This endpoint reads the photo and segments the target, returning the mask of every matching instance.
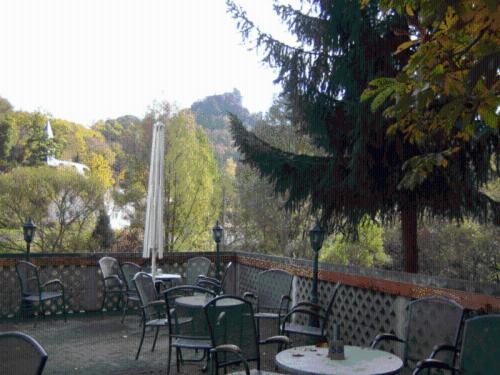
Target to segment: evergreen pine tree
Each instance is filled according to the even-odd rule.
[[[408,59],[409,51],[394,55],[398,46],[409,39],[408,27],[404,18],[393,12],[382,12],[377,1],[371,1],[362,9],[358,1],[346,0],[304,0],[300,4],[310,6],[310,12],[304,12],[285,5],[275,5],[276,12],[287,25],[298,41],[298,46],[289,46],[273,38],[256,27],[241,7],[228,0],[228,10],[237,21],[245,41],[255,36],[255,45],[265,52],[264,62],[280,71],[276,81],[282,84],[282,94],[291,104],[294,125],[310,136],[319,151],[318,156],[293,154],[271,146],[247,130],[236,116],[231,116],[232,130],[235,143],[247,161],[273,182],[277,193],[287,193],[287,207],[292,210],[308,199],[314,213],[320,216],[323,225],[331,232],[338,230],[352,234],[365,215],[387,221],[401,217],[405,268],[409,272],[418,272],[417,222],[419,215],[443,216],[460,220],[464,214],[471,214],[486,219],[491,200],[479,191],[490,175],[490,158],[495,149],[489,146],[491,139],[481,139],[471,144],[468,150],[455,156],[445,174],[435,174],[414,189],[402,188],[400,184],[405,163],[416,155],[440,147],[438,138],[424,150],[412,143],[400,132],[388,135],[387,130],[391,123],[378,112],[372,113],[368,104],[360,102],[360,96],[370,81],[378,77],[394,77]]]
[[[101,209],[99,215],[96,225],[91,237],[99,246],[101,251],[104,250],[109,250],[114,242],[114,232],[111,227],[110,220],[109,216],[104,209]]]

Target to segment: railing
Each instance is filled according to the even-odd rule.
[[[320,264],[319,281],[319,294],[320,304],[326,306],[329,302],[334,283],[338,281],[342,282],[334,307],[334,312],[331,319],[342,323],[346,342],[358,345],[367,345],[378,332],[391,332],[402,335],[405,324],[405,308],[410,300],[431,295],[439,295],[453,299],[474,313],[500,312],[500,291],[497,285],[471,282],[365,268]],[[65,284],[68,309],[71,314],[87,313],[100,311],[103,295],[103,283],[97,263],[98,259],[107,254],[82,254],[32,255],[32,262],[40,266],[42,280],[58,278]],[[255,291],[256,279],[261,270],[273,268],[285,269],[295,275],[292,294],[293,301],[310,300],[312,281],[311,261],[274,256],[236,252],[223,252],[221,258],[222,263],[233,261],[236,266],[236,271],[228,281],[232,292],[241,294],[246,291]],[[15,263],[23,257],[3,254],[0,258],[0,319],[19,318],[20,294],[19,283],[15,270]],[[166,272],[184,274],[188,258],[203,255],[215,262],[215,252],[190,252],[188,253],[168,253],[158,264]],[[114,253],[110,255],[122,261],[132,261],[142,265],[149,265],[149,260],[141,258],[139,253]],[[57,316],[61,306],[57,304],[48,304],[46,310]],[[105,305],[107,311],[116,310],[118,301],[111,299]]]

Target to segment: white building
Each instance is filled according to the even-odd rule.
[[[90,171],[89,167],[84,164],[70,161],[67,161],[56,159],[49,150],[47,158],[47,165],[54,167],[69,167],[75,169],[80,175],[85,175],[85,173]],[[44,129],[48,139],[53,139],[54,136],[49,119],[47,121]]]

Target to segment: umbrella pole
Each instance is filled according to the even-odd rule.
[[[156,249],[152,248],[151,250],[152,258],[152,274],[153,282],[155,285],[156,279],[155,279],[156,277]]]

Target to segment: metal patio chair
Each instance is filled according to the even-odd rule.
[[[326,309],[319,305],[309,302],[300,302],[294,305],[283,319],[281,327],[281,334],[289,336],[290,334],[301,335],[311,337],[314,339],[323,340],[327,340],[328,323],[338,291],[342,283],[338,282],[334,286],[329,304],[327,305]],[[317,325],[311,324],[315,321],[317,321]]]
[[[166,303],[169,329],[169,350],[167,374],[170,374],[170,369],[172,354],[172,349],[175,347],[177,372],[180,372],[180,365],[187,361],[183,359],[182,352],[183,349],[189,349],[203,352],[203,357],[196,359],[190,359],[189,362],[202,362],[207,358],[208,352],[212,347],[207,324],[203,309],[203,305],[192,306],[184,305],[179,298],[196,296],[208,301],[216,295],[210,290],[192,285],[183,285],[167,289],[164,293]]]
[[[195,285],[206,288],[212,290],[217,294],[222,294],[227,293],[227,285],[228,276],[234,268],[233,262],[229,262],[225,267],[223,276],[221,280],[211,277],[202,275],[198,275]]]
[[[30,262],[20,261],[16,265],[16,272],[20,281],[21,291],[21,300],[20,311],[27,310],[36,312],[37,317],[40,315],[45,318],[45,301],[62,299],[62,308],[64,318],[66,322],[66,304],[64,286],[59,279],[54,279],[41,283],[39,276],[39,268]]]
[[[139,358],[145,335],[146,328],[149,327],[156,328],[154,339],[151,351],[154,351],[158,336],[159,330],[162,327],[169,327],[165,301],[159,297],[151,276],[144,272],[136,273],[132,281],[137,292],[140,301],[142,314],[142,334],[138,350],[135,359]]]
[[[392,341],[400,343],[404,345],[404,351],[403,360],[404,368],[402,373],[411,373],[417,362],[422,359],[429,358],[435,345],[444,345],[456,347],[458,341],[461,324],[463,318],[464,310],[462,306],[451,300],[441,297],[427,297],[410,302],[407,307],[408,311],[405,340],[390,333],[378,334],[371,344],[371,348],[376,348],[378,344],[384,341]],[[448,355],[445,361],[453,366],[455,358],[455,355]]]
[[[286,336],[273,336],[261,341],[257,328],[252,305],[249,301],[235,296],[224,295],[217,297],[206,304],[204,308],[209,327],[212,347],[211,356],[212,373],[218,374],[218,370],[230,366],[242,364],[245,368],[246,373],[250,373],[248,365],[249,362],[256,362],[257,370],[252,370],[251,374],[272,374],[272,373],[261,371],[260,349],[260,345],[271,344],[288,345],[290,341]]]
[[[259,328],[259,323],[260,319],[267,319],[276,320],[279,333],[281,320],[287,314],[290,301],[291,301],[290,295],[293,281],[293,275],[286,271],[275,269],[271,269],[259,273],[256,282],[257,286],[256,289],[257,295],[250,292],[244,292],[243,298],[250,299],[254,302],[255,312],[255,317],[257,320],[257,328]]]
[[[185,282],[186,285],[195,285],[199,275],[207,276],[209,272],[211,266],[211,262],[208,258],[199,256],[201,257],[196,257],[190,258],[187,262]]]
[[[104,290],[101,311],[104,309],[107,297],[115,295],[119,297],[118,305],[122,304],[122,309],[126,310],[127,303],[124,302],[127,297],[127,285],[124,279],[125,279],[120,266],[118,260],[112,257],[102,257],[98,262],[102,275],[104,286]]]
[[[137,303],[141,302],[138,294],[134,282],[133,284],[133,279],[137,273],[142,271],[141,267],[135,263],[129,262],[124,262],[121,266],[122,273],[124,277],[124,280],[126,288],[125,297],[126,295],[126,301],[124,301],[124,305],[122,317],[122,324],[125,318],[127,309],[130,302]]]
[[[480,316],[470,319],[465,322],[462,343],[459,353],[459,368],[455,368],[448,363],[432,358],[419,362],[413,374],[418,375],[424,370],[434,369],[447,370],[453,374],[498,374],[500,367],[500,315],[490,315]],[[430,357],[435,357],[439,351],[450,351],[453,355],[458,351],[455,346],[447,345],[436,348]]]
[[[48,356],[43,347],[32,337],[20,332],[5,332],[0,334],[0,374],[11,375],[39,375],[43,372]]]

